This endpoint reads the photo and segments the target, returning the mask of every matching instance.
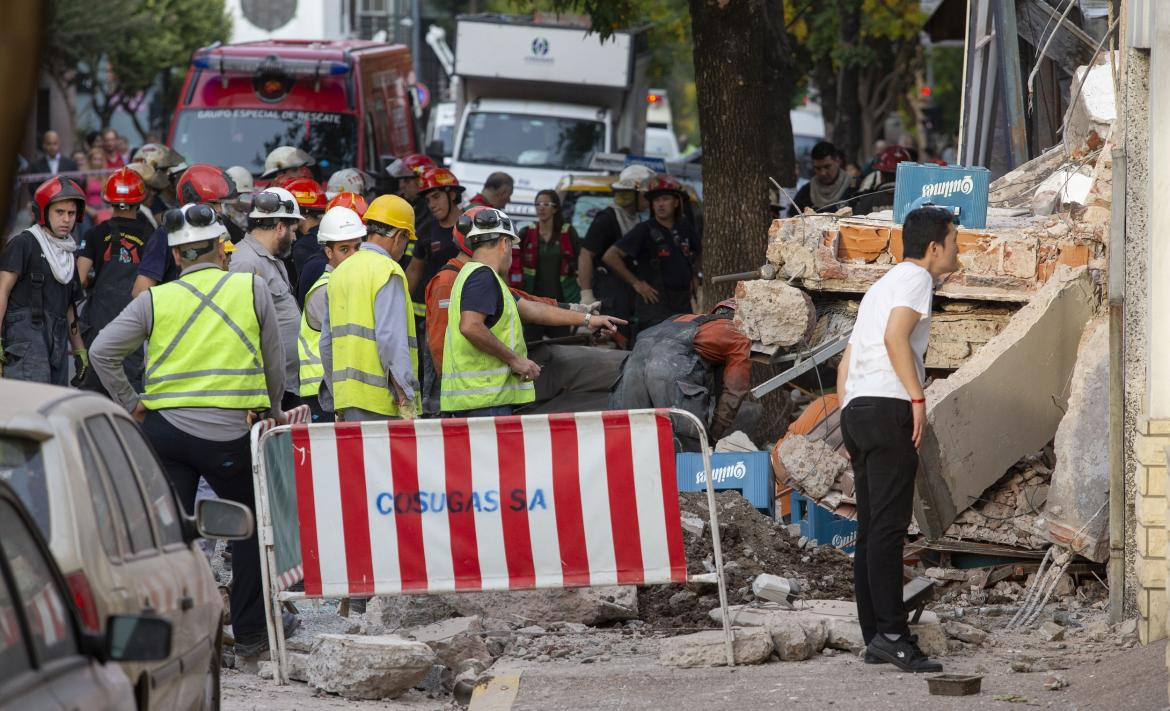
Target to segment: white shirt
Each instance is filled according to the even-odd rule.
[[[46,156],[47,160],[47,164],[50,172],[54,175],[58,174],[59,170],[59,162],[61,156],[59,152],[57,155],[52,157]]]
[[[849,341],[851,347],[843,407],[856,397],[883,397],[910,400],[910,396],[893,369],[884,340],[890,314],[895,307],[908,307],[917,312],[921,318],[909,337],[920,384],[925,380],[924,356],[928,342],[933,290],[933,280],[928,270],[909,262],[903,262],[894,266],[867,291],[860,305],[856,322]]]

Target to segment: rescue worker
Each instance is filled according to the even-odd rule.
[[[461,197],[465,189],[450,170],[440,167],[433,167],[425,170],[420,177],[420,194],[425,200],[434,220],[427,225],[426,232],[420,233],[411,253],[412,259],[406,270],[407,277],[416,306],[416,314],[421,318],[425,316],[424,303],[426,285],[446,262],[458,254],[458,250],[453,241],[452,230],[461,212],[460,207]]]
[[[707,425],[710,441],[715,441],[728,433],[750,388],[750,341],[734,322],[735,299],[719,303],[708,315],[688,314],[675,316],[641,333],[622,369],[621,375],[611,394],[610,405],[612,409],[667,408],[674,407],[689,411]],[[712,413],[712,401],[717,390],[719,394]],[[678,430],[687,434],[691,429],[684,427]]]
[[[357,194],[364,197],[371,188],[371,181],[366,173],[352,167],[338,170],[329,177],[325,187],[326,199],[331,200],[339,194],[347,192]]]
[[[282,178],[289,177],[313,177],[310,167],[315,165],[315,160],[306,152],[299,148],[285,145],[274,148],[265,159],[264,169],[259,179],[275,182]]]
[[[137,217],[139,207],[147,196],[147,186],[139,174],[129,168],[122,168],[109,175],[103,190],[103,199],[113,208],[113,217],[87,232],[77,259],[77,269],[80,285],[89,290],[87,303],[80,317],[81,336],[87,347],[91,347],[99,332],[131,302],[132,290],[143,250],[151,232],[147,223]],[[137,389],[141,389],[144,363],[142,350],[135,350],[127,355],[123,364],[129,382]],[[95,373],[91,371],[79,385],[84,389],[105,393]]]
[[[583,314],[542,303],[517,298],[509,291],[504,279],[511,262],[513,245],[517,240],[510,218],[500,210],[489,208],[473,214],[465,242],[472,250],[471,260],[461,269],[452,286],[443,355],[444,363],[441,385],[441,410],[444,415],[462,417],[508,415],[515,406],[535,401],[534,382],[541,368],[527,357],[527,349],[523,336],[522,322],[551,326],[582,326],[611,333],[624,321],[603,315]],[[451,324],[450,313],[458,314],[457,321]]]
[[[303,218],[299,224],[292,249],[292,267],[289,273],[291,281],[296,289],[300,273],[306,260],[314,254],[320,251],[316,237],[318,227],[327,207],[328,202],[324,191],[318,182],[310,178],[293,178],[273,183],[291,192],[298,204]],[[290,264],[286,260],[286,268]]]
[[[469,201],[469,205],[479,205],[491,207],[501,210],[505,209],[511,198],[514,188],[514,180],[511,175],[501,171],[497,171],[487,175],[482,191],[476,195]]]
[[[564,220],[560,210],[560,200],[555,190],[544,189],[538,192],[534,200],[538,221],[520,231],[518,249],[514,250],[508,281],[509,287],[519,286],[533,295],[551,298],[558,302],[577,303],[580,299],[580,290],[576,276],[576,272],[581,240],[570,223]],[[570,329],[551,329],[539,326],[525,326],[526,341],[536,341],[545,337],[554,338],[569,336]]]
[[[79,376],[84,376],[88,366],[88,355],[76,321],[75,305],[82,295],[74,258],[77,245],[70,234],[85,208],[85,194],[77,183],[57,175],[42,183],[35,191],[32,206],[34,224],[11,239],[0,253],[0,373],[7,378],[66,386],[69,382],[68,351],[72,344]]]
[[[613,204],[597,213],[587,231],[578,256],[577,275],[582,303],[589,304],[599,301],[602,311],[627,320],[632,319],[635,293],[628,283],[611,273],[600,259],[611,246],[638,224],[642,198],[639,191],[643,182],[653,177],[655,173],[646,166],[636,164],[625,167],[613,185]],[[632,336],[628,327],[623,327],[622,333],[627,340]],[[627,259],[627,267],[633,269],[633,263]]]
[[[209,164],[195,164],[184,170],[174,189],[184,203],[208,204],[218,213],[222,215],[226,205],[238,198],[238,190],[234,181],[224,170]],[[158,284],[178,278],[179,268],[167,243],[166,228],[160,225],[151,235],[143,251],[132,293],[133,297]],[[232,220],[226,220],[224,225],[232,242],[238,242],[245,234]]]
[[[247,226],[247,214],[250,210],[252,196],[254,189],[254,178],[247,168],[238,165],[229,167],[224,171],[233,181],[237,190],[237,198],[224,205],[223,215],[229,218],[232,224],[238,229],[241,237]]]
[[[911,152],[906,148],[899,145],[893,145],[886,148],[874,159],[873,172],[862,179],[853,202],[853,214],[864,215],[877,211],[889,209],[893,206],[897,166],[900,162],[913,160]]]
[[[313,422],[330,422],[334,420],[333,401],[328,389],[323,384],[324,367],[321,360],[319,343],[327,306],[326,289],[332,271],[346,259],[357,252],[366,235],[366,229],[359,215],[350,208],[338,206],[328,209],[321,222],[317,237],[327,261],[324,271],[306,293],[305,306],[301,321],[298,354],[300,362],[300,397],[310,407]]]
[[[691,224],[682,215],[683,188],[672,176],[660,174],[646,182],[645,190],[652,212],[651,217],[635,226],[604,253],[603,260],[609,269],[633,288],[637,295],[634,304],[636,332],[648,329],[676,314],[691,312],[691,300],[698,270],[701,247],[698,236]],[[636,261],[636,270],[631,270],[625,260],[628,256]]]
[[[237,244],[231,260],[230,271],[248,273],[261,277],[271,296],[280,328],[281,339],[284,346],[285,374],[284,382],[285,390],[280,409],[289,410],[299,404],[299,363],[297,346],[300,329],[301,315],[286,268],[279,256],[288,254],[297,224],[303,219],[298,203],[287,189],[271,186],[255,196],[249,218],[249,233]]]
[[[298,302],[303,308],[306,301],[308,291],[325,271],[328,260],[322,248],[319,246],[316,252],[307,258],[298,282],[297,295]],[[356,212],[361,218],[367,210],[367,203],[361,195],[355,193],[341,192],[327,203],[326,212],[337,206],[344,206]]]
[[[418,355],[415,322],[406,277],[399,263],[409,243],[414,240],[413,211],[408,202],[397,196],[385,195],[373,200],[365,215],[368,240],[333,271],[327,284],[325,313],[320,340],[320,352],[327,386],[333,397],[335,411],[341,421],[384,420],[394,418],[414,418],[416,409]]]
[[[145,163],[132,161],[125,167],[138,175],[143,180],[145,193],[143,201],[138,204],[135,217],[148,228],[148,237],[159,225],[161,214],[156,215],[154,210],[150,206],[155,204],[157,199],[157,190],[151,187],[151,181],[156,178],[156,173],[152,167]]]
[[[391,192],[404,198],[415,209],[415,222],[416,234],[423,234],[428,228],[427,223],[434,219],[427,205],[425,198],[419,194],[420,186],[420,175],[426,170],[435,166],[434,162],[425,155],[415,153],[406,155],[387,166],[386,171],[392,182]]]
[[[187,166],[183,156],[167,146],[159,143],[149,143],[142,146],[136,153],[133,162],[141,162],[150,166],[153,171],[153,179],[147,179],[148,186],[157,192],[154,202],[149,205],[151,211],[158,219],[167,210],[177,207],[180,203],[177,193],[177,183]]]
[[[169,242],[182,271],[178,279],[141,293],[100,333],[93,346],[99,380],[113,398],[140,422],[188,516],[193,514],[199,478],[204,477],[217,496],[254,508],[249,432],[252,413],[267,414],[283,424],[286,418],[277,406],[284,388],[282,350],[277,319],[270,294],[260,277],[223,272],[225,228],[210,205],[189,204],[163,215]],[[269,648],[262,600],[259,549],[255,532],[248,540],[234,541],[230,611],[237,656],[252,657]],[[141,394],[129,385],[122,365],[123,357],[147,344],[145,385]],[[284,617],[286,635],[296,628],[296,617]]]

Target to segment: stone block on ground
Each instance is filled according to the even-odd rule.
[[[726,666],[725,636],[723,629],[666,638],[659,642],[659,663],[665,666],[688,667]],[[733,656],[736,664],[757,664],[765,662],[773,651],[773,638],[766,629],[756,627],[738,628],[732,630],[734,635]]]
[[[369,631],[375,633],[390,632],[403,628],[419,627],[460,615],[443,600],[442,596],[426,595],[376,597],[369,600],[362,620]]]
[[[944,631],[947,636],[970,644],[981,645],[986,641],[988,636],[985,631],[976,627],[957,621],[949,621],[943,624]]]
[[[308,682],[308,667],[311,660],[311,655],[304,653],[298,653],[289,651],[287,654],[287,672],[288,678],[295,681]]]
[[[423,642],[433,650],[442,664],[452,669],[456,669],[462,661],[474,659],[489,665],[493,658],[487,647],[482,633],[484,629],[479,616],[468,616],[445,620],[411,630],[407,633],[410,638]]]
[[[448,594],[441,596],[444,602],[463,616],[490,616],[514,622],[545,624],[556,622],[575,622],[595,626],[608,622],[638,618],[637,590],[635,586],[607,586],[605,587],[529,590],[501,592],[481,592]]]
[[[423,681],[436,663],[436,654],[424,643],[392,635],[370,636],[324,634],[319,637],[308,666],[308,683],[316,689],[354,699],[373,699],[394,698]]]
[[[795,483],[805,495],[818,500],[826,496],[839,476],[849,470],[849,462],[824,441],[811,439],[797,433],[785,439],[779,446],[778,455],[791,482]]]
[[[789,347],[806,341],[811,337],[816,324],[816,313],[810,296],[801,290],[780,280],[754,280],[738,283],[736,289],[737,306],[735,320],[748,338],[768,346]]]

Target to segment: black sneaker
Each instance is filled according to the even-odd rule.
[[[268,635],[266,629],[261,631],[242,635],[236,638],[234,649],[235,655],[242,658],[249,657],[255,657],[270,650]],[[282,622],[284,629],[284,635],[286,640],[293,634],[300,624],[299,616],[284,612],[282,616]]]
[[[864,664],[885,664],[889,662],[876,656],[870,651],[869,652],[868,646],[864,655]]]
[[[903,671],[915,673],[926,673],[941,672],[943,668],[939,662],[930,659],[918,648],[916,636],[910,635],[904,635],[896,641],[891,641],[883,634],[878,633],[867,647],[867,655],[871,654],[879,659],[893,664]]]

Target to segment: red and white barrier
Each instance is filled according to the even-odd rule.
[[[641,410],[486,418],[407,420],[261,427],[254,431],[257,501],[270,633],[282,669],[284,642],[275,605],[279,600],[633,584],[684,583],[687,579],[676,481],[671,410]],[[299,566],[275,564],[274,539],[273,521],[291,527],[293,518],[299,531]],[[269,497],[269,477],[282,477],[281,485],[295,489],[295,512],[274,512]],[[284,432],[282,467],[264,462],[265,440]],[[304,593],[283,591],[303,571]]]

